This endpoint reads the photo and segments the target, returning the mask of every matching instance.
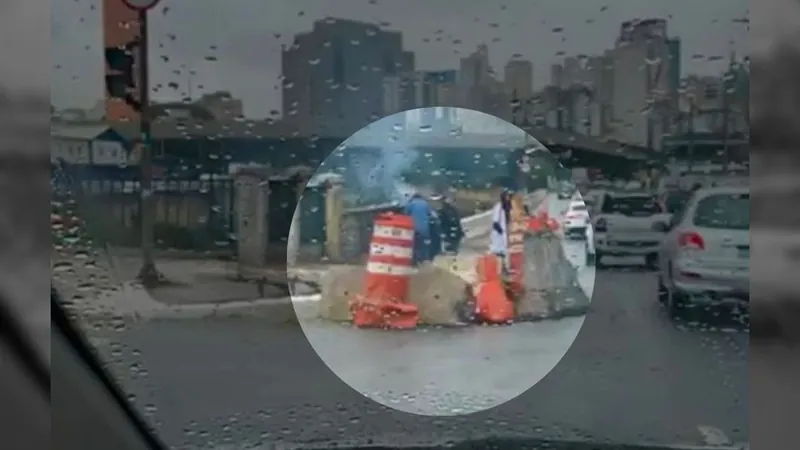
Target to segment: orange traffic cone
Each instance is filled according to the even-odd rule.
[[[543,230],[544,226],[539,217],[532,216],[527,219],[527,228],[529,232],[537,233]]]
[[[478,259],[476,269],[478,280],[474,290],[476,305],[476,318],[482,322],[498,324],[511,322],[515,314],[514,304],[509,300],[501,277],[500,262],[498,257],[494,255],[484,255]]]
[[[404,215],[386,214],[378,217],[375,221],[362,293],[350,305],[353,322],[357,327],[374,327],[404,329],[416,327],[419,320],[418,307],[407,301],[410,284],[410,278],[414,271],[412,264],[414,231],[412,218]]]

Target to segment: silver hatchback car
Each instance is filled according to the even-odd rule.
[[[749,310],[750,236],[750,194],[748,186],[729,186],[723,187],[701,188],[694,192],[682,211],[674,215],[671,222],[665,228],[666,234],[659,251],[659,271],[658,298],[667,308],[672,318],[678,318],[691,307],[704,306],[729,305],[739,309]]]

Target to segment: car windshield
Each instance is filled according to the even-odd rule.
[[[622,196],[620,197],[608,196],[603,203],[602,212],[606,214],[638,215],[647,214],[651,215],[661,213],[661,207],[653,196]]]
[[[749,194],[726,194],[722,195],[712,195],[699,200],[695,209],[693,220],[694,225],[705,228],[743,230],[749,230],[750,226],[750,198]]]
[[[495,436],[698,447],[749,441],[747,329],[736,316],[674,323],[659,303],[656,272],[637,269],[654,250],[636,247],[604,249],[585,239],[588,215],[575,182],[591,192],[592,210],[639,219],[662,212],[651,193],[669,156],[647,149],[684,129],[677,126],[651,136],[641,113],[650,109],[650,94],[641,88],[656,81],[658,92],[682,94],[723,79],[732,52],[736,63],[749,68],[745,0],[642,2],[436,0],[408,2],[385,0],[162,0],[140,15],[130,7],[145,4],[142,0],[52,1],[52,94],[49,132],[53,285],[67,309],[139,413],[170,448],[179,450],[321,447],[357,443],[368,446],[443,445]],[[625,238],[627,217],[614,216],[602,238],[631,245],[653,243]],[[674,100],[664,103],[663,119],[681,116]],[[741,113],[746,95],[739,91],[729,100]],[[733,113],[730,134],[741,133],[742,118]],[[649,227],[631,226],[632,233],[649,234]]]

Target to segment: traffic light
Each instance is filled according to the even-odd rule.
[[[134,45],[129,45],[118,47],[107,47],[104,52],[107,69],[105,79],[105,84],[107,95],[111,98],[119,99],[124,101],[136,110],[140,110],[140,104],[136,98],[132,94],[136,88],[134,73],[135,60],[133,50]]]

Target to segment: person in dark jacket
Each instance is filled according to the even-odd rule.
[[[414,240],[412,258],[412,264],[416,266],[423,262],[432,260],[430,253],[431,247],[430,243],[431,239],[431,225],[432,209],[427,200],[418,193],[414,193],[404,209],[404,213],[412,218],[414,225]]]
[[[436,208],[431,208],[430,227],[430,238],[428,244],[428,252],[427,256],[429,261],[433,261],[438,255],[442,253],[443,247],[441,218],[439,216]],[[435,196],[431,198],[433,204],[437,203],[440,200]]]
[[[461,217],[453,202],[453,197],[447,196],[442,199],[442,203],[438,211],[438,215],[441,228],[442,242],[442,249],[445,254],[457,254],[462,240],[464,236],[464,231],[461,222]]]

